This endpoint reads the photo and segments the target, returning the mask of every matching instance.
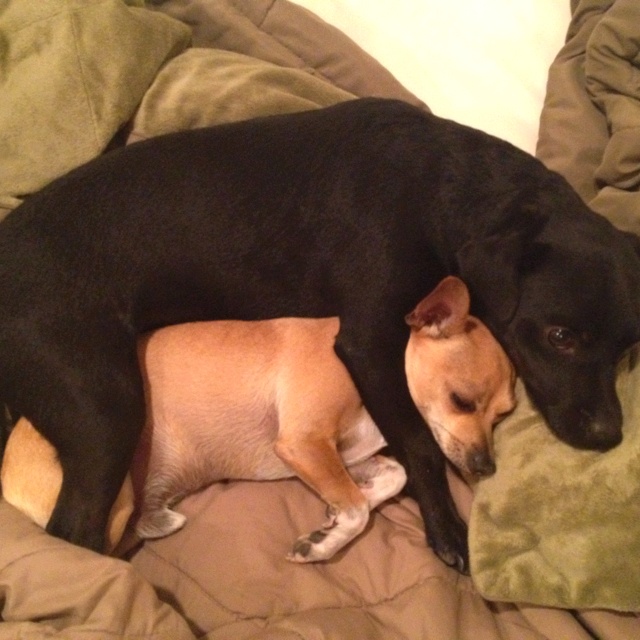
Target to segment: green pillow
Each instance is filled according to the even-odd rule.
[[[478,482],[470,520],[470,553],[472,577],[480,593],[489,600],[527,603],[564,608],[604,608],[622,611],[640,611],[640,371],[640,366],[634,369],[630,355],[622,361],[618,374],[618,392],[624,411],[624,438],[622,444],[606,453],[575,450],[555,438],[528,400],[520,383],[518,389],[519,405],[517,411],[495,430],[497,473]]]
[[[191,30],[181,22],[144,8],[142,0],[57,0],[40,1],[8,0],[0,11],[0,53],[2,64],[0,79],[0,156],[3,162],[0,177],[0,216],[17,205],[22,197],[36,191],[55,178],[102,153],[114,135],[130,118],[162,65],[190,45]]]

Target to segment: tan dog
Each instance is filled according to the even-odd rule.
[[[221,479],[269,480],[298,476],[328,504],[330,519],[322,528],[298,539],[288,558],[299,563],[328,559],[366,528],[370,510],[399,492],[407,481],[404,470],[396,461],[376,454],[386,443],[363,406],[348,372],[332,349],[339,326],[338,318],[316,319],[287,318],[257,322],[215,321],[166,327],[140,339],[139,356],[146,385],[148,420],[131,469],[135,486],[143,488],[136,530],[143,539],[165,536],[183,527],[186,518],[171,508],[183,496]],[[466,474],[482,474],[494,471],[491,434],[495,422],[514,408],[512,365],[487,328],[469,313],[469,295],[463,282],[449,276],[405,318],[411,329],[405,358],[410,393],[447,457]],[[4,497],[43,524],[52,510],[59,486],[50,480],[36,489],[32,481],[56,460],[17,441],[35,439],[37,431],[26,432],[25,421],[16,426],[8,444],[2,471]],[[46,496],[46,504],[35,517],[34,505]],[[122,533],[111,531],[111,541]]]

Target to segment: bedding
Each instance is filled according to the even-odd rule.
[[[407,497],[388,502],[375,512],[364,535],[329,562],[301,567],[287,562],[284,557],[294,537],[322,516],[323,502],[296,480],[269,483],[221,482],[185,499],[179,507],[189,518],[187,526],[174,536],[141,544],[130,538],[121,549],[123,559],[102,557],[45,535],[10,506],[0,501],[0,638],[92,637],[245,639],[356,638],[451,640],[520,640],[554,638],[619,640],[640,636],[640,621],[635,613],[540,606],[535,601],[504,596],[489,602],[478,590],[473,579],[443,565],[426,545],[417,505]],[[155,71],[139,85],[132,109],[125,81],[132,72],[125,64],[117,71],[119,81],[104,87],[103,102],[120,114],[91,153],[172,130],[273,113],[318,107],[363,95],[398,97],[430,109],[431,82],[406,89],[376,59],[359,48],[345,34],[299,5],[283,0],[164,0],[147,4],[95,0],[96,7],[108,6],[131,26],[126,58],[140,68],[150,62],[148,21],[159,19],[165,53],[155,56]],[[78,97],[77,85],[66,83],[25,82],[12,94],[14,72],[2,75],[7,102],[41,101],[46,89],[50,108],[38,111],[38,142],[45,150],[67,143],[69,134],[53,125]],[[443,49],[422,61],[455,82],[456,68],[443,63],[447,41],[474,59],[474,75],[482,74],[479,50],[469,51],[461,23],[480,33],[473,0],[458,3],[460,22],[434,26],[433,45]],[[551,122],[575,124],[573,117],[554,117],[553,109],[574,88],[553,80],[557,65],[552,71],[540,138],[540,155],[547,163],[571,164],[557,152],[557,145],[572,146],[572,135]],[[7,208],[41,184],[36,180],[53,178],[51,154],[34,152],[27,170],[1,184]],[[546,61],[527,58],[525,67],[516,66],[514,51],[508,50],[515,102],[495,88],[494,111],[518,109],[517,78],[526,66],[537,71],[525,93],[543,101],[533,86],[546,76]],[[377,15],[370,2],[315,2],[320,13],[328,6],[348,10],[347,32]],[[406,29],[427,24],[435,3],[398,3],[398,15],[404,15]],[[4,34],[30,3],[12,0],[0,12],[0,31]],[[96,68],[113,55],[112,45],[85,49],[83,68]],[[450,480],[462,513],[468,517],[472,494],[453,473]],[[524,128],[512,128],[506,134],[525,148],[536,144],[530,117]],[[46,4],[53,14],[76,20],[74,0],[50,0]],[[499,475],[509,454],[511,426],[498,432]],[[525,30],[528,18],[557,19],[556,4],[542,3],[548,13],[522,14],[518,26]],[[70,40],[43,39],[41,55],[53,59],[56,47],[67,48]],[[594,1],[571,4],[577,15],[591,16]],[[18,140],[2,150],[3,161],[23,152]],[[30,130],[31,120],[20,111],[14,131]],[[505,51],[496,42],[489,70]],[[599,141],[605,144],[607,127],[599,121]],[[581,180],[595,190],[601,183],[587,177]],[[110,22],[101,14],[99,31],[104,31]],[[191,47],[184,39],[186,24],[192,33]],[[531,413],[522,400],[523,424]],[[514,3],[503,3],[500,10],[505,14]],[[536,574],[539,590],[544,590],[544,579]],[[113,33],[114,48],[125,47]],[[593,163],[584,164],[584,172],[593,171]],[[74,42],[72,28],[65,33]]]
[[[0,7],[0,25],[2,29],[2,49],[0,92],[4,98],[0,102],[0,156],[3,162],[0,177],[0,219],[19,203],[20,198],[39,189],[52,180],[103,152],[115,134],[130,118],[163,63],[187,47],[191,38],[187,26],[145,9],[142,2],[129,2],[130,7],[120,0],[70,0],[66,2],[9,2]],[[138,55],[144,48],[145,56]]]
[[[470,543],[472,574],[481,593],[491,599],[572,608],[604,608],[640,612],[640,572],[635,565],[640,553],[640,367],[630,368],[636,358],[631,356],[622,362],[617,386],[625,417],[623,444],[607,454],[575,451],[554,439],[522,393],[518,411],[496,432],[497,474],[479,483],[471,514]],[[546,102],[542,113],[538,155],[547,165],[565,175],[591,207],[625,230],[640,233],[639,153],[640,149],[640,92],[638,88],[640,33],[640,5],[632,0],[583,0],[572,2],[573,14],[568,39],[550,70]]]
[[[469,536],[472,575],[479,591],[488,599],[569,608],[598,608],[640,612],[640,578],[634,560],[640,556],[640,495],[640,368],[631,369],[628,357],[621,363],[618,379],[618,393],[623,405],[624,437],[623,444],[606,454],[575,450],[555,439],[530,403],[521,387],[518,392],[519,408],[495,431],[497,473],[480,481],[472,507]]]

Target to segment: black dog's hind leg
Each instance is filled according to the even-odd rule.
[[[137,365],[134,370],[110,372],[121,379],[116,384],[105,384],[98,394],[84,396],[71,412],[71,405],[66,409],[66,436],[64,444],[58,447],[60,461],[63,471],[63,485],[52,516],[46,530],[51,534],[77,544],[99,551],[104,550],[104,536],[109,513],[130,466],[133,455],[144,421],[144,394]],[[78,434],[83,431],[82,437],[70,440],[68,435],[74,431]]]
[[[57,450],[63,473],[63,483],[56,505],[46,529],[51,534],[71,542],[100,552],[104,551],[104,536],[109,513],[129,468],[144,421],[145,410],[144,391],[136,353],[135,338],[127,336],[108,341],[83,336],[73,342],[74,348],[59,349],[49,348],[45,356],[41,354],[35,367],[20,366],[16,373],[15,387],[19,390],[17,407]]]
[[[404,354],[408,335],[390,327],[374,336],[361,326],[351,331],[347,322],[341,322],[341,329],[336,341],[336,352],[350,372],[366,407],[387,441],[392,453],[405,468],[408,476],[407,491],[418,503],[425,523],[427,540],[434,551],[445,563],[463,572],[468,572],[468,549],[466,525],[459,515],[451,495],[446,475],[446,460],[427,425],[415,406],[409,394],[404,365]]]

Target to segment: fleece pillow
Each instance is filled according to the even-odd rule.
[[[121,126],[128,121],[161,65],[189,45],[191,32],[187,26],[166,16],[147,11],[142,0],[49,0],[45,2],[26,2],[22,0],[7,0],[0,11],[0,32],[2,36],[2,73],[0,77],[0,156],[3,162],[0,177],[0,218],[19,203],[20,198],[37,190],[55,178],[101,153]]]
[[[630,355],[621,364],[618,375],[618,392],[624,411],[624,436],[622,444],[607,453],[575,450],[553,436],[519,386],[519,409],[497,428],[495,435],[497,473],[478,484],[470,518],[470,549],[472,577],[480,593],[488,599],[567,608],[603,608],[624,611],[640,611],[640,441],[640,366],[633,368],[633,359]]]
[[[283,67],[238,53],[211,48],[190,48],[167,63],[160,71],[149,88],[129,125],[128,142],[182,130],[242,120],[254,117],[307,110],[330,105],[353,98],[354,96],[302,70]]]

